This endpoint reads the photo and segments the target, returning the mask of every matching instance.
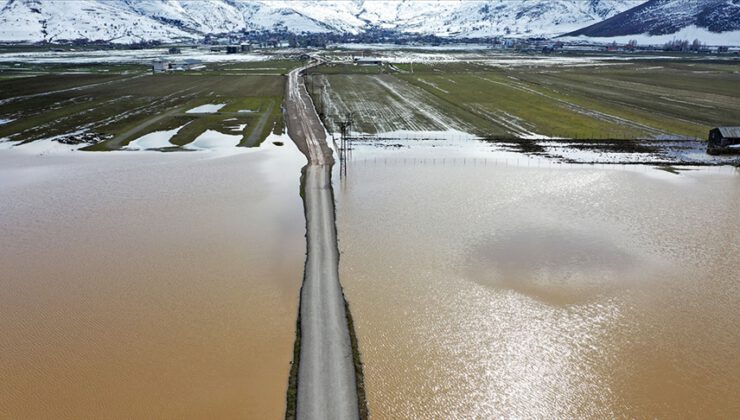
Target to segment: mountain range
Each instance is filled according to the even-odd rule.
[[[496,36],[523,37],[551,37],[570,33],[577,36],[605,36],[674,31],[688,25],[699,25],[714,32],[738,29],[739,0],[312,0],[0,0],[0,42],[51,42],[78,39],[119,43],[154,41],[202,40],[206,35],[233,33],[243,31],[281,31],[300,33],[358,34],[379,29],[400,34],[432,35],[449,38],[480,38]]]
[[[646,33],[650,35],[664,35],[673,34],[685,28],[692,26],[705,29],[710,32],[740,31],[740,0],[650,0],[638,6],[600,22],[574,32],[570,34],[575,36],[582,35],[593,37],[611,37]]]

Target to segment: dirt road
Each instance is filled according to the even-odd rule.
[[[307,258],[301,295],[300,318],[301,334],[297,392],[296,417],[300,419],[359,419],[359,409],[352,350],[343,294],[338,275],[338,255],[333,192],[331,183],[332,153],[326,142],[326,134],[300,77],[301,68],[289,73],[287,101],[287,125],[289,134],[309,160],[309,164],[304,168],[304,204],[307,227]]]
[[[324,165],[334,163],[332,152],[326,141],[326,132],[316,112],[312,101],[299,74],[314,66],[310,65],[293,70],[289,73],[286,100],[286,122],[289,134],[301,151],[309,159],[309,164]]]

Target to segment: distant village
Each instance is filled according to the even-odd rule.
[[[496,37],[491,39],[464,40],[479,45],[489,45],[492,50],[510,51],[519,53],[546,54],[576,52],[631,53],[642,52],[666,52],[696,54],[715,54],[740,56],[740,47],[718,46],[708,46],[697,39],[692,41],[684,40],[674,40],[663,45],[641,45],[635,40],[624,43],[567,42],[544,38],[514,38]],[[297,35],[288,33],[278,34],[269,33],[249,38],[242,35],[210,35],[206,37],[203,44],[190,45],[190,48],[208,49],[211,53],[233,54],[250,53],[257,50],[295,48],[326,48],[340,42],[332,39],[337,37],[326,34]],[[180,54],[183,47],[173,46],[168,51],[170,58],[160,58],[152,62],[152,69],[154,73],[198,69],[202,64],[199,60],[180,60],[171,57]],[[401,48],[405,46],[435,46],[461,44],[460,40],[441,39],[434,37],[418,37],[409,39],[396,37],[392,41]],[[355,59],[357,65],[378,65],[382,64],[379,60]],[[355,38],[351,37],[345,39],[345,43],[368,43],[364,36]],[[387,43],[392,40],[382,39]]]
[[[485,38],[455,38],[413,34],[400,34],[390,30],[376,29],[360,34],[309,33],[296,34],[283,29],[268,31],[242,31],[231,33],[205,35],[200,41],[185,39],[172,42],[171,45],[185,45],[211,48],[211,52],[221,52],[227,54],[234,54],[274,48],[326,48],[336,44],[372,44],[377,43],[394,44],[402,48],[406,46],[435,46],[471,44],[480,45],[489,45],[491,49],[512,51],[526,53],[547,54],[561,52],[607,52],[622,53],[645,52],[667,52],[693,54],[705,54],[740,55],[740,46],[714,45],[707,45],[700,39],[689,40],[676,39],[661,45],[640,44],[636,39],[625,43],[601,43],[590,40],[565,41],[557,38],[527,38],[504,36]],[[103,40],[75,39],[77,40],[57,40],[52,44],[42,43],[34,44],[40,46],[47,45],[61,50],[65,47],[94,47],[104,49],[141,49],[165,46],[161,41],[148,41],[125,45],[113,44]]]
[[[445,38],[429,35],[400,35],[390,31],[377,30],[357,35],[335,34],[294,34],[287,32],[249,32],[233,34],[209,35],[204,38],[204,45],[242,45],[246,41],[254,48],[325,48],[333,44],[352,43],[387,43],[405,46],[425,45],[436,46],[455,44],[489,44],[492,49],[511,50],[519,52],[544,53],[551,53],[559,51],[610,52],[630,52],[653,51],[694,53],[703,54],[729,54],[740,55],[740,47],[707,45],[699,39],[689,40],[675,40],[659,45],[643,45],[634,40],[624,43],[600,43],[589,41],[562,41],[555,38],[520,38],[499,36],[491,38]]]

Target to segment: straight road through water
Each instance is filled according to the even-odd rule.
[[[288,77],[288,91],[286,103],[288,133],[308,159],[309,163],[304,169],[304,203],[307,227],[307,257],[301,297],[300,314],[301,338],[297,385],[297,400],[296,415],[298,419],[359,419],[359,409],[352,349],[343,293],[338,277],[338,254],[331,172],[334,160],[326,141],[326,133],[302,81],[300,75],[307,67],[292,70]]]

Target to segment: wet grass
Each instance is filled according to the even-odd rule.
[[[318,110],[328,128],[336,133],[339,129],[337,121],[346,119],[346,114],[352,111],[354,123],[353,131],[373,134],[383,132],[398,130],[437,130],[442,129],[440,122],[435,120],[444,119],[448,123],[458,126],[475,127],[486,127],[480,132],[489,132],[496,127],[487,120],[462,110],[456,112],[452,111],[457,105],[443,98],[437,97],[413,86],[407,82],[391,75],[330,74],[310,76],[308,86]],[[419,100],[424,103],[416,105],[414,100]],[[405,101],[404,98],[409,98],[411,103]],[[415,97],[407,96],[408,92]]]
[[[294,342],[293,357],[289,374],[288,385],[286,393],[286,405],[285,420],[295,420],[297,415],[297,395],[298,383],[297,385],[300,359],[301,331],[301,326],[300,307],[299,305],[298,315],[296,323],[296,337]]]
[[[281,73],[297,62],[282,60],[237,64],[246,66],[239,70],[231,63],[225,72],[222,65],[208,66],[204,71],[153,75],[139,66],[100,66],[97,72],[68,71],[87,69],[95,66],[52,66],[48,72],[18,80],[21,70],[5,73],[6,78],[0,80],[0,118],[14,121],[0,126],[0,137],[23,142],[64,135],[81,130],[112,136],[111,140],[92,146],[87,150],[113,150],[123,147],[133,140],[150,132],[174,128],[190,122],[174,141],[180,145],[187,144],[204,131],[211,129],[227,134],[238,134],[232,128],[237,125],[248,124],[243,133],[245,145],[259,145],[272,131],[283,132],[283,123],[279,105],[283,100],[285,77]],[[225,107],[216,114],[187,114],[186,111],[200,104],[225,103]],[[257,74],[253,71],[259,68],[275,68],[274,74]],[[45,71],[43,65],[33,71]],[[245,113],[240,110],[255,111]]]
[[[369,417],[369,410],[365,388],[364,371],[359,348],[359,344],[354,324],[349,305],[345,297],[344,299],[345,309],[350,337],[353,357],[353,361],[355,376],[356,391],[358,399],[359,416],[361,420],[367,420]]]
[[[284,75],[288,73],[293,69],[302,65],[302,62],[298,60],[280,59],[275,60],[237,63],[225,63],[214,67],[214,71],[231,72],[235,72],[251,74],[267,74]]]
[[[318,74],[380,74],[394,72],[388,65],[361,65],[338,63],[331,63],[329,64],[323,65],[309,70],[309,73]]]
[[[481,62],[424,63],[411,63],[393,65],[399,70],[393,76],[434,97],[433,105],[443,115],[468,123],[470,132],[484,137],[537,135],[581,139],[636,139],[670,137],[705,138],[710,127],[736,124],[740,109],[740,73],[735,62],[718,60],[685,60],[677,58],[673,61],[651,59],[611,62],[607,65],[571,66],[564,65],[493,67]],[[345,76],[338,71],[328,71],[322,67],[330,86],[343,101],[346,108],[357,109],[357,119],[364,122],[363,109],[387,109],[395,106],[391,97],[376,97],[371,93],[360,97],[351,93],[358,86],[369,90],[373,83],[360,80],[376,76],[357,74]],[[374,132],[383,127],[364,127],[366,132]],[[345,83],[342,77],[353,77],[353,84]],[[409,121],[407,125],[411,130],[415,121]]]

